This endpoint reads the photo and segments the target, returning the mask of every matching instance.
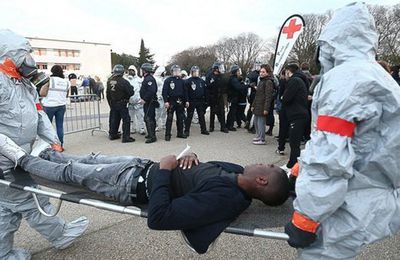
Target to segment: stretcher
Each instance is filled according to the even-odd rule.
[[[53,216],[57,215],[62,205],[63,201],[89,206],[108,211],[147,218],[146,205],[137,205],[133,206],[129,205],[121,205],[109,198],[102,195],[90,191],[81,186],[54,182],[30,174],[18,168],[12,173],[15,180],[11,182],[7,180],[0,174],[0,184],[17,190],[29,192],[31,193],[38,209],[44,216]],[[224,230],[224,232],[232,234],[280,240],[289,240],[288,234],[284,233],[274,232],[258,228],[247,228],[231,226]],[[37,196],[44,196],[58,200],[55,206],[56,210],[50,213],[45,211],[41,206]]]

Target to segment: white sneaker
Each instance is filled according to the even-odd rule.
[[[260,141],[260,138],[256,137],[252,139],[254,140],[252,141]]]
[[[259,140],[257,141],[253,141],[253,144],[256,145],[265,145],[266,144],[265,141]]]
[[[285,171],[288,176],[290,176],[291,170],[291,168],[288,168],[286,165],[286,164],[282,166],[280,166],[281,169]]]
[[[27,154],[25,151],[12,140],[8,137],[6,135],[0,134],[0,153],[12,161],[17,165],[19,159]]]

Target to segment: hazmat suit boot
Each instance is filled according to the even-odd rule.
[[[26,152],[12,140],[6,136],[0,133],[0,154],[4,155],[5,156],[16,164],[20,158],[26,155]]]
[[[57,249],[64,249],[68,247],[79,237],[85,232],[88,227],[89,223],[89,220],[85,217],[81,217],[71,222],[66,224],[65,224],[62,236],[53,241],[52,240],[52,245]]]

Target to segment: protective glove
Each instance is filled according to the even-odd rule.
[[[285,233],[289,235],[288,243],[291,247],[298,248],[304,248],[310,246],[316,239],[316,231],[319,225],[319,223],[311,220],[305,217],[299,213],[295,211],[292,221],[285,225]]]

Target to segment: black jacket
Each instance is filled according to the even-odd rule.
[[[304,80],[305,74],[296,72],[292,76],[287,82],[285,86],[285,90],[282,99],[282,103],[288,119],[290,121],[303,118],[308,118],[308,92],[306,84]]]
[[[188,93],[188,101],[191,102],[195,101],[206,102],[207,98],[207,93],[206,84],[204,80],[198,77],[191,77],[185,81],[185,85]]]
[[[206,82],[209,99],[209,103],[212,104],[216,104],[221,101],[223,95],[228,93],[227,92],[227,87],[228,89],[227,83],[225,79],[222,74],[216,75],[211,71],[206,77]]]
[[[238,103],[239,99],[240,96],[248,94],[247,93],[247,91],[248,87],[241,81],[239,79],[236,75],[231,75],[229,79],[229,90],[228,95],[229,101],[234,103]]]
[[[183,103],[187,102],[188,98],[187,90],[185,86],[185,81],[179,77],[171,76],[165,80],[163,85],[162,94],[165,103],[166,102],[174,102],[178,100],[178,99]]]
[[[157,101],[157,84],[155,78],[150,74],[149,74],[145,76],[141,86],[140,92],[140,96],[146,103],[150,103],[152,101]]]
[[[109,105],[122,104],[127,104],[129,100],[130,97],[134,95],[134,91],[130,83],[121,76],[111,76],[107,82],[107,87],[106,94],[107,100]]]
[[[251,200],[248,196],[239,186],[226,176],[217,176],[209,178],[201,182],[190,192],[178,198],[172,198],[170,191],[171,181],[171,172],[167,170],[159,170],[154,176],[152,189],[149,201],[148,212],[148,225],[151,229],[162,230],[182,230],[195,250],[201,254],[206,252],[209,246],[230,224],[237,217],[251,204]],[[222,162],[210,162],[222,168],[228,172],[243,173],[243,167],[234,164]]]

